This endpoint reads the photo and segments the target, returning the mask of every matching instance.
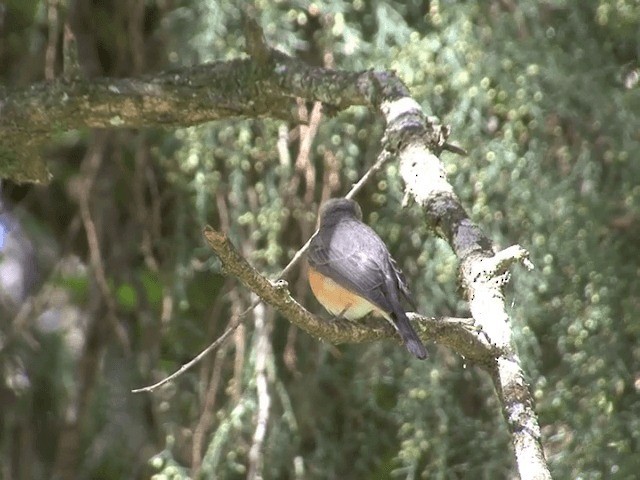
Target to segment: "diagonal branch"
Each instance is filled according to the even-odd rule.
[[[460,278],[475,322],[487,336],[496,350],[495,360],[486,368],[492,379],[510,432],[519,473],[523,480],[546,480],[551,478],[541,445],[539,424],[534,410],[533,401],[514,343],[510,319],[506,309],[503,288],[508,278],[507,268],[515,262],[521,262],[528,268],[533,268],[525,249],[516,245],[497,253],[490,240],[469,217],[446,177],[445,168],[438,156],[446,144],[449,129],[424,116],[421,106],[408,96],[381,101],[379,106],[387,122],[385,135],[388,150],[395,147],[400,165],[400,173],[405,183],[405,195],[421,205],[427,223],[443,238],[447,240],[460,262]]]
[[[333,344],[348,343],[363,343],[392,338],[400,342],[393,328],[386,321],[373,319],[365,323],[350,322],[340,319],[324,320],[310,313],[291,296],[284,281],[272,282],[257,271],[241,255],[225,235],[208,226],[204,230],[204,236],[221,261],[223,270],[227,273],[236,276],[244,286],[257,294],[262,300],[275,308],[289,321],[313,336]],[[488,366],[493,363],[495,355],[492,348],[473,326],[471,319],[445,318],[431,318],[410,314],[416,328],[423,338],[431,339],[454,350],[476,364]]]

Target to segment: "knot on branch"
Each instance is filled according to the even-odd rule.
[[[495,282],[498,286],[502,286],[508,282],[510,275],[509,268],[516,262],[520,262],[529,270],[535,268],[529,259],[529,252],[519,245],[513,245],[502,250],[489,257],[474,258],[470,260],[470,277],[472,282],[483,282],[481,283]]]
[[[484,256],[480,253],[471,255],[465,261],[468,274],[463,277],[467,279],[465,286],[465,290],[472,296],[481,289],[486,292],[487,287],[495,295],[501,295],[501,288],[509,282],[511,274],[508,269],[516,262],[520,262],[529,270],[534,269],[533,265],[528,258],[529,252],[519,245],[514,245],[497,252],[492,256]]]
[[[285,291],[288,295],[289,294],[288,287],[288,283],[287,281],[282,279],[275,280],[277,281],[272,282],[273,287],[277,290],[281,292]]]
[[[447,124],[446,125],[442,125],[439,118],[435,116],[429,116],[425,118],[424,126],[426,131],[423,138],[426,143],[434,146],[434,148],[439,154],[443,149],[462,156],[467,156],[468,152],[461,147],[447,142],[447,140],[451,133],[451,126]]]
[[[451,132],[451,126],[441,124],[439,117],[435,116],[427,116],[424,122],[424,126],[426,130],[425,137],[425,141],[435,145],[441,146],[445,143]]]

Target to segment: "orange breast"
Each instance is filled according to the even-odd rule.
[[[335,316],[341,316],[350,320],[354,320],[359,319],[374,311],[381,314],[378,308],[371,303],[348,290],[329,278],[321,274],[310,266],[308,272],[308,278],[311,289],[315,296],[325,309]]]

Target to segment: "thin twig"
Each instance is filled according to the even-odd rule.
[[[233,337],[233,352],[234,356],[233,361],[233,372],[231,377],[228,381],[228,390],[232,404],[237,404],[241,401],[244,369],[247,345],[247,337],[244,322],[236,331]],[[241,313],[244,301],[237,288],[229,290],[229,299],[231,303],[231,311],[237,313]]]
[[[238,326],[242,323],[243,317],[250,310],[247,310],[233,320],[231,324],[224,333],[189,362],[181,366],[179,370],[176,371],[172,374],[158,382],[152,385],[132,390],[132,393],[151,392],[163,385],[169,382],[191,368],[198,363],[210,352],[223,343]]]
[[[192,449],[192,478],[199,478],[202,461],[202,447],[206,433],[210,427],[217,393],[221,377],[222,367],[226,350],[227,349],[223,348],[217,352],[210,379],[209,384],[202,408],[202,414],[194,431]]]
[[[223,343],[229,336],[242,322],[244,317],[261,303],[261,299],[257,297],[248,308],[237,317],[222,335],[190,361],[182,366],[176,371],[167,377],[155,384],[132,390],[132,393],[151,392],[163,385],[174,379],[200,362],[205,356]],[[381,169],[384,164],[391,156],[388,151],[384,150],[379,155],[377,160],[345,196],[347,198],[353,198],[362,188],[371,177]],[[285,278],[293,268],[297,264],[308,249],[312,239],[317,234],[317,230],[303,246],[299,249],[291,260],[276,278],[279,280]]]
[[[255,309],[255,322],[257,337],[255,349],[256,354],[255,363],[256,392],[258,399],[258,408],[255,431],[254,432],[252,445],[249,452],[249,467],[247,477],[248,480],[257,480],[263,478],[263,451],[270,411],[271,399],[268,388],[267,371],[267,361],[271,354],[269,333],[269,328],[266,311],[263,304]]]
[[[106,305],[106,316],[116,337],[126,353],[130,353],[131,347],[126,331],[117,318],[117,307],[115,299],[108,281],[96,225],[92,216],[90,202],[92,198],[92,192],[97,175],[104,158],[104,151],[108,138],[102,133],[96,133],[95,139],[88,151],[82,166],[83,179],[78,192],[78,202],[80,214],[86,236],[89,253],[89,258],[96,283]]]
[[[45,64],[44,69],[45,79],[49,81],[55,79],[55,66],[58,43],[60,25],[59,18],[59,12],[60,4],[58,0],[49,0],[47,3],[47,11],[48,33],[47,46],[45,52]]]
[[[381,169],[384,164],[390,157],[389,151],[383,150],[379,155],[377,160],[361,178],[350,190],[344,197],[351,199],[359,192],[370,178]],[[282,279],[287,276],[294,266],[298,263],[300,259],[307,251],[311,242],[317,233],[317,229],[312,236],[308,240],[296,253],[292,259],[282,271],[278,277],[278,279]]]

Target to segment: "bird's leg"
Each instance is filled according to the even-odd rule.
[[[338,318],[342,318],[348,320],[350,320],[343,315],[351,308],[352,304],[347,304],[343,310],[335,317]]]

